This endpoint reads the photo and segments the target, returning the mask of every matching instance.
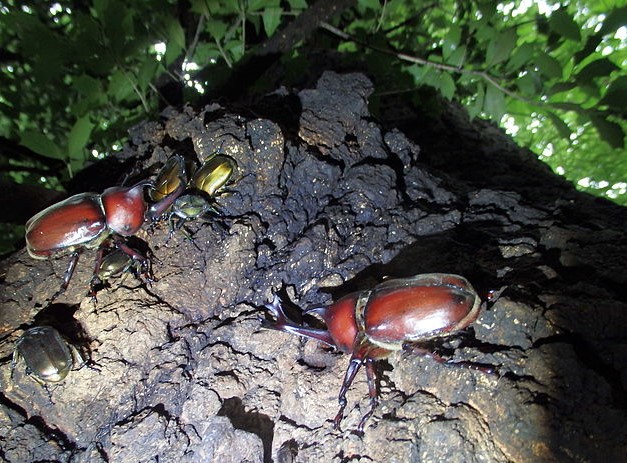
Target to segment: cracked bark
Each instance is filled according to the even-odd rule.
[[[165,226],[143,236],[154,250],[156,282],[146,289],[131,276],[99,293],[96,305],[85,297],[93,256],[85,252],[67,292],[54,305],[44,308],[45,298],[56,291],[67,260],[35,261],[22,251],[2,261],[0,456],[7,461],[257,461],[261,462],[352,461],[617,461],[626,454],[625,393],[626,370],[625,209],[576,192],[498,130],[484,122],[469,122],[460,108],[448,107],[439,118],[430,118],[397,102],[382,110],[385,125],[375,122],[366,106],[374,85],[362,75],[326,72],[314,88],[291,93],[283,89],[269,96],[256,118],[232,113],[220,106],[166,111],[161,119],[135,127],[120,160],[135,163],[137,172],[151,172],[174,152],[202,160],[218,148],[238,162],[237,180],[218,200],[221,217],[192,223],[195,245],[178,233],[168,242]],[[473,324],[474,335],[464,337],[453,358],[499,366],[500,376],[444,366],[425,358],[399,354],[382,363],[381,403],[361,436],[352,432],[368,406],[365,376],[361,371],[349,393],[342,433],[331,428],[347,357],[285,333],[259,329],[263,304],[280,288],[300,307],[324,304],[351,291],[372,286],[386,276],[402,277],[425,272],[462,273],[480,292],[508,285],[500,300]],[[46,321],[73,337],[82,329],[98,369],[80,368],[48,392],[18,369],[11,380],[10,358],[14,342],[25,327]]]

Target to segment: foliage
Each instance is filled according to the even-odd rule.
[[[303,43],[284,59],[287,69],[300,69],[300,61],[311,44],[326,46],[366,61],[386,92],[405,92],[413,98],[419,98],[415,89],[426,86],[436,89],[443,97],[463,102],[472,116],[488,117],[502,124],[522,144],[530,147],[556,170],[581,186],[627,205],[627,169],[624,145],[627,78],[625,72],[627,7],[622,0],[503,1],[483,0],[358,0],[355,6],[321,27],[314,38]],[[90,0],[82,1],[0,0],[0,138],[18,147],[0,158],[1,174],[20,182],[44,182],[56,188],[89,160],[119,148],[129,127],[143,119],[155,117],[160,106],[177,103],[166,91],[168,85],[177,84],[185,101],[192,102],[220,78],[228,78],[230,68],[308,7],[306,0],[225,0],[155,1]],[[67,168],[59,173],[59,162]]]

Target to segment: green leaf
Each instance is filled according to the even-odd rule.
[[[265,31],[268,36],[272,36],[280,24],[282,12],[282,8],[278,7],[270,7],[272,8],[267,8],[263,11],[262,16]]]
[[[618,66],[608,59],[606,58],[601,58],[586,65],[582,70],[577,73],[576,78],[579,82],[586,83],[597,77],[608,76],[612,72],[616,70],[621,70]]]
[[[291,10],[301,10],[306,9],[308,5],[307,4],[306,0],[288,0]]]
[[[446,63],[450,55],[456,51],[461,37],[461,28],[457,25],[453,24],[450,27],[445,36],[443,40],[442,47],[442,55]]]
[[[611,82],[603,98],[601,99],[600,104],[604,104],[623,112],[624,112],[627,107],[627,76],[621,76],[612,82]]]
[[[190,11],[196,13],[205,17],[206,18],[210,17],[211,13],[206,0],[191,0]]]
[[[508,58],[516,45],[517,39],[517,34],[515,28],[510,28],[498,33],[493,40],[491,40],[488,46],[486,56],[486,65],[490,66],[501,62]]]
[[[280,7],[280,0],[249,0],[246,9],[247,12],[254,12],[262,10],[269,8]],[[237,3],[236,1],[232,3]]]
[[[464,44],[454,50],[445,60],[446,63],[452,66],[458,67],[462,67],[465,61],[467,53],[467,48]]]
[[[495,121],[499,122],[505,112],[505,103],[504,94],[498,89],[493,85],[487,83],[484,106],[483,111]]]
[[[534,78],[531,73],[526,73],[516,80],[516,84],[523,95],[528,97],[535,96],[537,93],[536,83]]]
[[[441,93],[446,99],[451,100],[455,93],[456,85],[454,80],[448,72],[440,72],[439,75],[439,82],[438,87]]]
[[[470,118],[473,119],[480,114],[483,109],[485,93],[485,86],[481,81],[477,85],[476,93],[474,99],[471,103],[467,108]]]
[[[137,74],[137,85],[142,91],[146,91],[150,83],[156,75],[160,65],[160,63],[151,56],[146,56],[146,58],[140,67]]]
[[[183,50],[177,43],[173,42],[169,42],[167,45],[166,52],[164,56],[163,60],[166,66],[168,66],[174,62],[181,55]]]
[[[68,153],[70,159],[76,159],[86,145],[93,129],[95,125],[90,121],[89,116],[85,116],[78,119],[71,130],[68,139]]]
[[[621,7],[613,9],[606,17],[604,21],[603,20],[603,25],[599,32],[603,35],[615,32],[617,30],[621,27],[627,25],[627,5]]]
[[[590,118],[592,122],[602,139],[612,146],[614,148],[624,148],[624,139],[625,135],[620,125],[601,116],[597,115],[592,115]]]
[[[603,38],[603,34],[599,33],[589,36],[584,47],[574,55],[575,59],[575,63],[579,63],[585,59],[585,58],[594,53],[597,47],[601,42]]]
[[[549,27],[557,34],[566,38],[577,42],[581,40],[580,27],[574,20],[571,15],[567,12],[565,8],[560,8],[552,13],[549,19]]]
[[[118,70],[113,73],[110,79],[109,86],[107,92],[113,99],[119,102],[126,98],[129,94],[133,92],[133,88],[131,83],[123,71]]]
[[[565,139],[569,141],[571,136],[572,132],[566,123],[559,117],[555,113],[551,112],[547,112],[546,114],[560,135]]]
[[[32,130],[26,130],[20,134],[20,143],[38,154],[55,159],[66,159],[61,149],[51,140],[41,132]]]
[[[506,66],[507,71],[510,72],[517,70],[522,67],[530,61],[532,57],[534,52],[534,48],[531,44],[527,43],[523,43],[513,51],[512,55]]]
[[[547,95],[554,95],[559,93],[566,92],[575,88],[578,86],[576,82],[557,82],[557,83],[546,90]]]
[[[96,93],[101,92],[100,81],[86,74],[82,74],[74,78],[72,82],[73,87],[79,92],[85,96],[88,97]]]
[[[225,22],[212,18],[208,18],[205,25],[207,32],[209,32],[213,38],[220,42],[222,41],[225,36],[228,26]]]
[[[173,19],[168,21],[167,28],[167,32],[168,42],[173,42],[182,49],[185,47],[185,32],[179,21]]]
[[[377,11],[381,10],[381,5],[379,1],[380,0],[358,0],[358,4],[360,8],[370,10]]]
[[[554,58],[544,52],[538,52],[536,55],[535,61],[538,68],[542,74],[549,78],[562,78],[562,68],[559,62]]]

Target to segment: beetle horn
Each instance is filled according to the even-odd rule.
[[[276,320],[272,322],[265,319],[262,323],[263,327],[269,328],[298,335],[304,337],[317,340],[326,344],[332,347],[336,347],[335,342],[327,331],[297,325],[286,315],[282,306],[280,298],[276,294],[270,303],[265,305],[265,308],[269,310],[276,318]]]
[[[315,307],[307,310],[302,313],[305,314],[316,314],[320,316],[324,319],[325,319],[326,315],[328,312],[328,307],[324,306],[320,307]]]

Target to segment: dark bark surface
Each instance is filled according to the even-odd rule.
[[[627,376],[626,209],[577,192],[490,124],[468,121],[461,110],[451,106],[436,119],[392,105],[383,111],[385,122],[374,121],[367,107],[373,84],[361,74],[342,75],[323,73],[316,87],[292,93],[282,89],[269,96],[254,116],[235,114],[213,104],[198,113],[188,108],[164,113],[161,120],[137,126],[122,156],[148,175],[175,152],[201,160],[217,150],[232,156],[238,163],[236,179],[217,200],[221,216],[192,222],[193,242],[178,232],[169,241],[166,225],[141,235],[153,248],[156,281],[147,288],[131,276],[98,293],[97,304],[85,297],[94,253],[85,252],[67,292],[50,307],[45,302],[58,288],[67,260],[36,261],[21,251],[2,262],[0,330],[0,459],[10,462],[38,461],[123,462],[306,462],[310,461],[463,462],[618,461],[627,454],[626,389]],[[382,362],[381,402],[362,436],[354,431],[368,404],[365,376],[361,371],[349,393],[342,431],[332,430],[338,393],[349,357],[285,333],[262,329],[263,306],[278,289],[302,308],[327,303],[357,289],[370,287],[386,278],[435,272],[464,274],[481,293],[508,286],[496,304],[481,314],[452,356],[455,360],[494,365],[499,375],[441,365],[431,359],[399,353]],[[11,380],[11,356],[15,340],[30,325],[45,323],[57,325],[69,337],[84,337],[95,365],[74,370],[57,386],[41,387],[18,365]]]

